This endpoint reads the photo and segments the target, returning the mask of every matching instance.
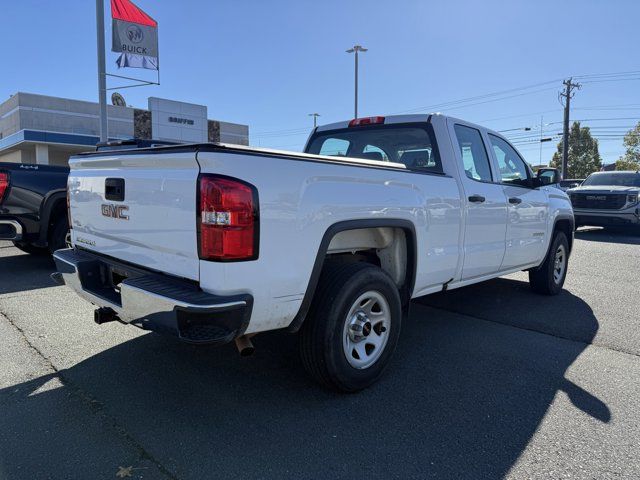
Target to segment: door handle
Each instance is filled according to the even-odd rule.
[[[484,196],[478,195],[472,195],[468,197],[469,202],[476,203],[482,203],[486,200]]]
[[[508,200],[510,204],[517,204],[515,205],[522,203],[522,199],[517,197],[510,197]]]
[[[105,181],[105,199],[115,201],[124,201],[125,197],[125,179],[121,178],[107,178]]]

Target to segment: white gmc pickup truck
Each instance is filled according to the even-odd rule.
[[[95,322],[116,321],[174,335],[187,342],[217,344],[235,341],[242,353],[252,350],[251,336],[277,328],[299,333],[302,360],[309,373],[324,386],[341,391],[359,391],[377,380],[389,362],[399,337],[402,319],[412,298],[476,283],[520,270],[528,270],[532,289],[545,295],[557,294],[563,286],[573,241],[574,221],[570,199],[561,190],[548,186],[557,182],[557,172],[547,171],[537,177],[504,136],[476,125],[437,114],[362,118],[315,128],[302,154],[221,144],[199,144],[88,153],[73,157],[68,181],[72,248],[56,251],[57,279],[97,306]]]

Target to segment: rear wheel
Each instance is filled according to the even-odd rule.
[[[389,276],[378,267],[364,263],[328,264],[324,270],[309,314],[300,333],[300,350],[303,363],[306,369],[314,379],[327,388],[344,392],[354,392],[364,389],[378,380],[388,364],[398,341],[401,323],[401,303],[398,289]]]
[[[68,222],[66,216],[62,216],[57,219],[51,228],[49,235],[49,251],[52,253],[60,249],[66,248],[67,244],[67,237],[69,230]]]
[[[529,280],[531,287],[535,292],[546,295],[557,295],[562,289],[567,274],[569,250],[567,237],[563,231],[557,231],[553,239],[552,244],[545,260],[540,267],[529,271]]]

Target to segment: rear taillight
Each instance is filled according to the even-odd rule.
[[[246,183],[232,178],[213,175],[202,175],[199,179],[199,210],[200,214],[199,237],[199,257],[204,260],[231,261],[252,260],[258,258],[258,200],[256,188]]]
[[[378,124],[382,124],[385,120],[385,116],[375,116],[371,117],[366,117],[358,118],[354,119],[349,122],[349,127],[354,127],[367,125]]]
[[[3,200],[6,192],[9,186],[9,178],[8,173],[2,172],[0,172],[0,202],[1,204]]]

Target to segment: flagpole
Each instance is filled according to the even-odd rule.
[[[104,142],[108,140],[108,121],[107,117],[106,88],[106,76],[105,53],[105,35],[104,12],[104,0],[96,0],[96,14],[97,36],[98,79],[100,122],[100,141]]]

